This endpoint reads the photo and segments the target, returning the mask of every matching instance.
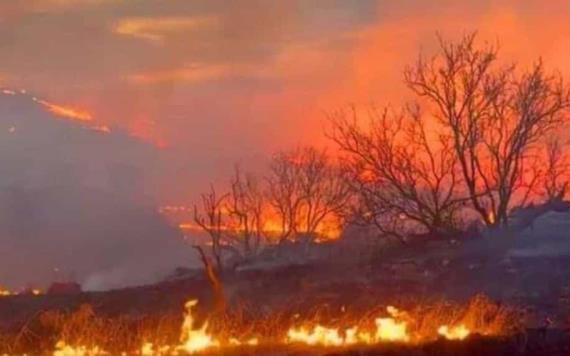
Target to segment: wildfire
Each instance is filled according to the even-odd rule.
[[[92,115],[86,111],[71,107],[67,106],[58,105],[41,99],[35,99],[35,101],[47,108],[51,112],[56,115],[75,120],[82,121],[92,121]]]
[[[450,340],[462,340],[469,336],[470,332],[464,325],[461,324],[454,327],[449,327],[445,325],[441,326],[438,330],[438,334]]]
[[[44,294],[42,290],[37,288],[26,289],[18,292],[19,291],[14,291],[4,288],[0,286],[0,297],[14,296],[19,295],[32,295],[36,296]]]
[[[63,105],[54,103],[39,97],[31,96],[31,100],[32,100],[42,106],[57,117],[68,119],[72,121],[80,122],[84,124],[89,123],[89,125],[84,125],[85,128],[107,134],[111,132],[111,128],[105,125],[92,125],[93,121],[93,116],[88,111],[67,105]],[[23,89],[16,91],[5,88],[0,90],[0,94],[15,96],[16,95],[27,95],[27,91]],[[16,130],[15,126],[9,129],[9,133],[14,133]]]
[[[96,356],[109,355],[106,352],[95,346],[91,348],[83,346],[72,346],[68,345],[63,341],[59,341],[55,347],[55,351],[53,352],[53,356]]]
[[[386,307],[386,316],[376,318],[372,327],[366,331],[366,327],[345,325],[337,327],[330,327],[319,324],[308,327],[300,327],[292,326],[287,329],[283,338],[264,338],[252,337],[248,339],[213,334],[209,327],[207,319],[202,325],[197,325],[193,312],[198,300],[192,299],[185,303],[184,319],[181,327],[180,340],[177,345],[154,344],[150,342],[144,342],[136,353],[145,356],[159,355],[164,356],[190,354],[208,354],[212,352],[223,352],[224,349],[239,346],[274,345],[285,345],[301,344],[322,347],[342,347],[362,345],[373,345],[383,343],[403,343],[418,344],[441,337],[450,340],[464,340],[472,333],[464,324],[448,325],[442,325],[430,334],[418,334],[417,330],[408,328],[409,323],[413,324],[414,320],[408,313],[391,306]],[[55,345],[53,356],[94,356],[111,355],[98,345],[74,345],[62,340]],[[128,351],[121,354],[130,354]]]
[[[208,348],[217,347],[220,345],[218,341],[214,340],[213,337],[206,332],[208,324],[206,321],[201,328],[195,329],[194,324],[194,319],[192,314],[192,310],[197,303],[197,300],[191,300],[186,303],[186,313],[182,327],[181,340],[181,344],[177,349],[190,353],[194,353]]]
[[[286,341],[289,343],[304,343],[309,345],[332,346],[342,346],[360,344],[374,344],[382,342],[406,342],[410,341],[410,337],[407,331],[407,322],[395,319],[400,312],[394,306],[388,306],[387,311],[392,317],[380,318],[375,319],[376,331],[372,334],[369,332],[360,330],[356,327],[347,328],[342,334],[338,329],[328,328],[321,325],[315,326],[311,331],[304,328],[293,328],[289,329]]]
[[[410,316],[405,312],[403,312],[392,306],[387,306],[386,311],[389,316],[375,319],[375,328],[372,332],[359,329],[355,326],[344,328],[332,328],[318,324],[310,328],[302,327],[292,327],[287,330],[287,334],[281,343],[286,344],[304,344],[313,346],[332,347],[339,347],[355,345],[372,345],[385,342],[407,343],[424,341],[420,338],[415,338],[409,333],[406,319]],[[189,354],[194,354],[209,350],[242,345],[248,345],[253,346],[264,343],[271,343],[271,340],[261,340],[254,338],[244,341],[232,337],[225,340],[217,338],[208,331],[208,322],[199,327],[196,326],[192,311],[197,304],[197,300],[190,300],[185,304],[186,310],[181,332],[180,345],[173,347],[148,343],[143,344],[140,351],[140,355],[172,355],[181,352]],[[463,324],[450,327],[446,325],[439,327],[437,334],[447,339],[454,340],[462,340],[469,336],[470,332]]]
[[[316,233],[319,235],[315,242],[323,242],[338,239],[341,233],[341,230],[338,225],[331,222],[324,222],[318,225]],[[268,220],[264,223],[263,232],[269,236],[279,236],[283,231],[283,227],[280,221],[274,220]],[[178,229],[189,231],[202,231],[202,227],[193,222],[183,222],[178,224]],[[227,226],[222,226],[219,228],[223,231],[233,231],[237,230],[240,231],[239,226],[238,228]],[[212,229],[212,226],[208,227]]]

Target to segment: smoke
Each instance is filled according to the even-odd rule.
[[[48,112],[30,96],[19,93],[15,95],[0,94],[0,257],[3,267],[0,271],[0,284],[15,288],[40,285],[45,286],[55,280],[76,280],[89,289],[104,289],[153,282],[178,266],[189,264],[192,253],[184,243],[178,229],[170,225],[158,212],[153,196],[160,179],[165,163],[160,150],[121,131],[101,132],[90,128],[88,124],[57,118]]]

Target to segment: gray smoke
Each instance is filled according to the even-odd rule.
[[[153,196],[161,169],[165,165],[160,150],[119,130],[108,133],[99,132],[84,125],[55,117],[25,94],[9,95],[0,94],[0,264],[0,284],[15,288],[40,285],[45,286],[55,280],[77,280],[87,289],[104,289],[151,282],[161,278],[175,267],[189,264],[192,253],[182,240],[179,231],[168,223],[158,212]]]

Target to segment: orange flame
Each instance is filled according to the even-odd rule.
[[[59,340],[55,347],[55,351],[53,352],[53,356],[96,356],[109,355],[108,353],[96,346],[91,348],[84,346],[72,346],[67,344],[63,341]]]
[[[464,325],[461,324],[451,328],[446,325],[441,326],[438,330],[438,334],[445,337],[446,339],[453,340],[462,340],[469,336],[470,332]]]
[[[36,101],[44,106],[51,112],[56,115],[74,120],[83,121],[90,121],[93,119],[90,113],[86,111],[67,106],[58,105],[47,101],[46,100],[36,99]]]
[[[286,336],[282,341],[283,345],[294,344],[302,344],[325,347],[338,347],[356,345],[371,345],[388,342],[402,343],[423,342],[425,338],[411,335],[407,328],[407,322],[409,315],[392,306],[388,306],[386,310],[389,316],[375,319],[375,328],[372,332],[360,330],[355,326],[339,328],[332,328],[317,324],[311,328],[295,327],[288,328]],[[232,337],[225,339],[218,339],[209,332],[207,320],[200,328],[196,326],[192,311],[197,304],[197,300],[193,299],[185,303],[186,310],[181,330],[180,343],[174,346],[166,345],[158,345],[148,342],[143,343],[138,353],[145,356],[164,355],[195,354],[230,347],[244,345],[275,344],[270,340],[260,340],[254,337],[244,341]],[[71,346],[60,340],[56,345],[52,356],[83,356],[110,355],[99,347]],[[443,325],[438,328],[434,338],[438,335],[450,340],[462,340],[470,336],[470,330],[462,324],[452,326]]]

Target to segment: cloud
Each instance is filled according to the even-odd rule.
[[[113,29],[115,33],[126,36],[130,36],[154,42],[161,42],[170,34],[199,30],[211,29],[216,27],[219,23],[217,18],[213,16],[205,16],[203,17],[142,17],[126,18],[120,19]]]
[[[231,73],[231,66],[220,64],[190,64],[182,68],[177,68],[169,70],[143,73],[131,75],[127,78],[132,82],[136,84],[152,84],[166,82],[197,82],[210,80],[220,78]]]

